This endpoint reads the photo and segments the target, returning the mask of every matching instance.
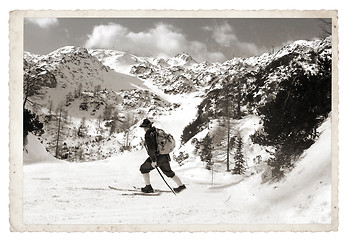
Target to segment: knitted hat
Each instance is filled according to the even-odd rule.
[[[145,118],[140,126],[141,127],[145,128],[146,127],[151,127],[152,126],[152,122],[150,120],[146,119]]]

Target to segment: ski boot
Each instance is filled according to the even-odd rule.
[[[141,191],[145,193],[153,193],[154,191],[151,185],[146,185],[145,187],[141,188]]]
[[[186,186],[184,185],[182,185],[176,188],[173,188],[173,190],[177,193],[181,192],[182,190],[186,189]]]

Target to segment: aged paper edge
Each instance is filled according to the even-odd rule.
[[[338,129],[338,105],[339,101],[338,72],[338,10],[252,10],[246,11],[242,10],[185,10],[181,11],[175,10],[75,10],[15,10],[10,13],[9,28],[10,50],[10,61],[9,65],[10,79],[9,83],[10,97],[10,153],[9,162],[10,180],[9,191],[10,205],[9,209],[10,217],[10,230],[16,232],[98,232],[102,231],[115,232],[278,232],[322,232],[338,230],[338,166],[339,162]],[[101,18],[105,17],[124,18],[210,18],[324,18],[332,18],[332,53],[333,57],[332,72],[332,95],[332,167],[331,224],[235,224],[225,225],[221,224],[211,225],[198,225],[194,224],[176,225],[104,225],[85,225],[81,224],[71,225],[27,225],[23,223],[23,186],[22,182],[23,176],[23,162],[22,145],[23,141],[22,122],[22,105],[23,85],[22,81],[23,59],[23,29],[25,17],[38,17]]]

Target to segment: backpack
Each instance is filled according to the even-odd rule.
[[[156,132],[157,148],[159,152],[159,154],[168,154],[174,150],[175,146],[175,141],[172,135],[167,133],[165,133],[165,131],[161,129],[156,129]]]

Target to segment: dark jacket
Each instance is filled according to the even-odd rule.
[[[151,127],[150,129],[146,131],[145,136],[145,143],[148,155],[149,155],[152,162],[156,162],[159,154],[157,150],[156,132],[156,128],[155,127]]]

